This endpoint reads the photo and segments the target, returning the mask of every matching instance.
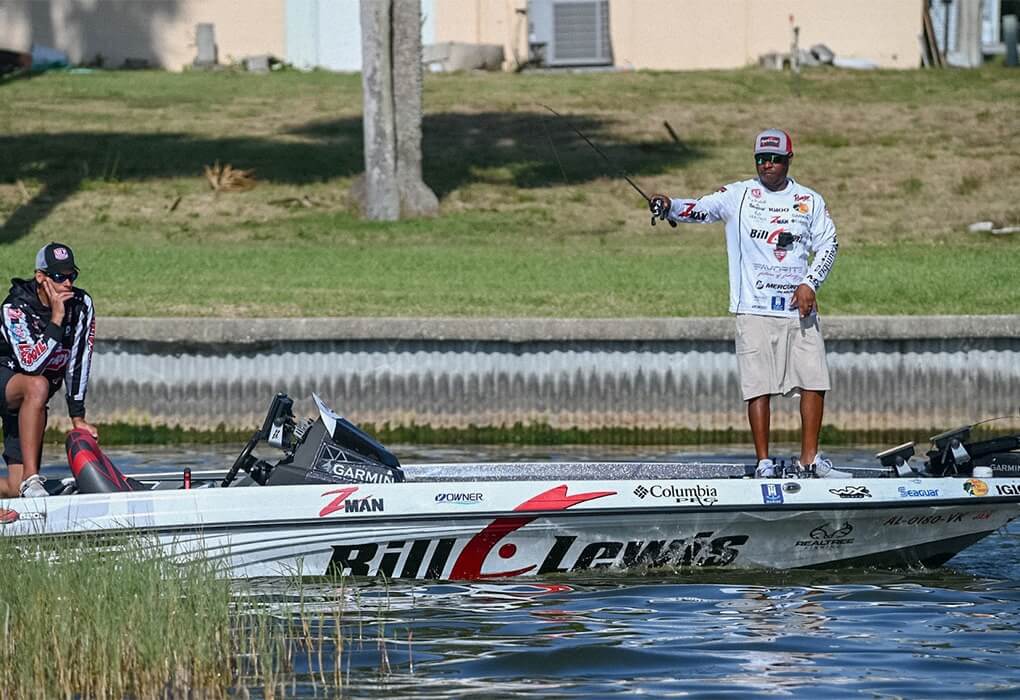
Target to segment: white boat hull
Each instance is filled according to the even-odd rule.
[[[26,546],[68,534],[141,535],[182,561],[198,558],[214,561],[230,577],[353,575],[372,577],[461,580],[534,576],[567,576],[594,570],[715,567],[758,569],[847,566],[937,566],[1020,515],[1020,479],[903,479],[887,478],[842,480],[658,479],[629,480],[485,481],[439,481],[368,485],[318,485],[149,491],[0,501],[0,536],[16,538]]]

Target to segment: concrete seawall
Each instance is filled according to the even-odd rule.
[[[452,427],[547,424],[555,428],[643,427],[656,428],[744,429],[746,423],[736,372],[732,318],[559,319],[185,319],[100,318],[88,403],[90,419],[97,421],[247,429],[260,421],[270,398],[279,390],[303,400],[314,390],[355,421],[404,426]],[[924,429],[1015,413],[1020,405],[1020,316],[970,316],[962,317],[823,317],[833,388],[827,403],[825,422],[845,430]],[[792,429],[799,425],[795,399],[778,399],[773,416],[773,427]],[[299,413],[311,413],[311,403],[298,402]]]

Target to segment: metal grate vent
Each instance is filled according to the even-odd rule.
[[[553,7],[554,31],[554,61],[588,61],[600,58],[603,54],[604,38],[601,31],[606,28],[607,16],[603,15],[607,2],[586,2],[555,3]]]
[[[531,40],[532,50],[540,55],[542,64],[552,66],[603,65],[613,64],[609,28],[609,0],[532,0],[529,4],[529,19],[531,26]]]

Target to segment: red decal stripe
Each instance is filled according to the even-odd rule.
[[[498,518],[475,535],[468,543],[457,558],[450,575],[452,580],[467,580],[485,578],[497,578],[519,576],[537,567],[537,564],[514,570],[482,574],[481,570],[486,558],[498,542],[506,536],[536,519],[538,515],[521,517]],[[513,510],[516,512],[564,510],[576,504],[610,495],[616,495],[613,491],[592,492],[570,496],[566,495],[568,486],[564,484],[539,494],[522,503]]]

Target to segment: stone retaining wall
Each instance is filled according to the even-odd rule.
[[[556,428],[642,427],[657,428],[745,429],[746,421],[736,373],[732,318],[598,319],[163,319],[104,318],[99,320],[92,381],[88,400],[89,416],[93,421],[209,427],[250,428],[258,423],[274,392],[284,391],[301,400],[316,391],[354,421],[403,426],[453,427],[546,424]],[[1020,316],[971,316],[963,317],[823,317],[833,388],[827,402],[825,422],[845,430],[924,429],[1016,413],[1020,402]],[[773,427],[795,429],[799,423],[795,399],[777,399]],[[311,413],[311,402],[298,402],[299,412]]]

